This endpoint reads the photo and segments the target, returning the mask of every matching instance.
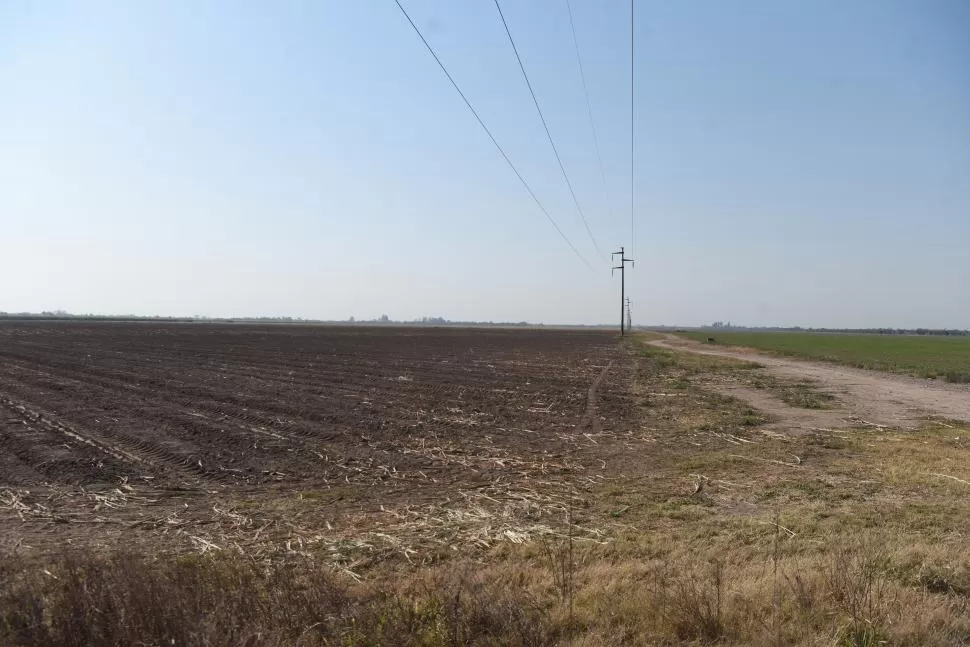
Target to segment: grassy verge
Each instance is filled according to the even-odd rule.
[[[177,644],[182,645],[602,645],[955,645],[970,640],[970,558],[965,548],[970,522],[970,430],[948,422],[929,423],[919,432],[844,430],[792,437],[767,431],[763,414],[712,389],[721,379],[756,379],[757,366],[630,345],[638,360],[632,392],[641,418],[637,431],[608,443],[602,436],[586,458],[610,464],[609,479],[575,477],[569,508],[541,521],[559,530],[537,541],[493,543],[478,552],[462,550],[423,561],[416,555],[372,562],[359,583],[331,569],[324,556],[311,553],[258,562],[228,548],[207,554],[157,557],[136,554],[12,556],[0,562],[0,644],[39,645]],[[598,535],[574,533],[571,528],[601,528]]]
[[[805,380],[784,379],[766,374],[753,374],[745,383],[753,387],[771,392],[788,405],[793,407],[811,409],[831,409],[838,399],[833,395],[823,391],[813,382]]]
[[[780,332],[726,332],[696,331],[681,333],[685,337],[704,342],[713,337],[716,343],[744,346],[786,355],[836,362],[861,368],[901,373],[959,383],[970,383],[970,337],[945,337],[890,335],[864,335]]]
[[[763,366],[755,362],[728,359],[696,354],[681,354],[659,349],[650,349],[647,356],[660,358],[665,365],[673,367],[669,375],[676,377],[674,384],[679,388],[685,388],[692,385],[711,388],[719,384],[729,384],[763,390],[773,395],[792,407],[815,409],[829,409],[837,402],[835,396],[820,389],[816,383],[806,380],[797,380],[778,377],[761,370]],[[645,335],[644,339],[653,338]]]

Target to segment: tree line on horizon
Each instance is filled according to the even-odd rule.
[[[540,326],[545,324],[524,321],[512,322],[477,321],[453,321],[440,317],[422,317],[411,320],[394,320],[385,314],[373,319],[357,319],[352,316],[344,320],[328,320],[283,316],[273,317],[267,316],[245,317],[211,317],[202,315],[182,316],[138,315],[128,314],[116,315],[94,314],[76,314],[61,310],[36,313],[28,312],[11,313],[0,311],[0,319],[35,320],[77,320],[100,321],[149,321],[172,322],[246,322],[269,323],[306,323],[368,325],[448,325],[459,326],[463,325],[515,327]]]

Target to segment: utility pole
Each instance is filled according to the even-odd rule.
[[[632,318],[631,301],[629,297],[626,297],[626,323],[627,331],[632,331]]]
[[[611,257],[620,256],[620,265],[612,267],[611,274],[617,270],[621,270],[621,308],[620,329],[622,337],[625,333],[624,321],[626,317],[625,277],[625,266],[627,262],[634,264],[634,259],[630,259],[626,258],[624,252],[625,248],[621,246],[620,251],[611,253]]]

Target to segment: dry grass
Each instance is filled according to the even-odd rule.
[[[242,645],[249,647],[272,645],[541,645],[549,643],[540,610],[521,592],[485,585],[481,577],[469,572],[452,575],[448,580],[418,580],[407,590],[371,585],[350,585],[313,561],[293,559],[285,566],[265,568],[246,560],[212,556],[150,561],[138,556],[118,555],[104,558],[69,555],[48,566],[27,570],[6,568],[0,590],[0,633],[4,644],[77,646],[104,645]]]
[[[484,447],[476,457],[443,443],[409,447],[473,466],[498,461],[520,477],[500,479],[457,496],[357,513],[327,517],[328,504],[339,496],[367,497],[367,491],[348,483],[346,491],[292,493],[269,500],[211,501],[208,526],[185,512],[149,529],[188,540],[175,554],[150,559],[135,553],[40,556],[21,551],[3,562],[0,578],[0,643],[26,645],[178,644],[193,645],[702,645],[970,645],[970,426],[950,421],[930,421],[917,433],[870,427],[790,436],[764,430],[762,414],[708,389],[712,376],[733,372],[757,380],[757,368],[630,345],[638,357],[634,393],[642,416],[636,433],[613,435],[606,420],[600,435],[559,438],[562,449],[552,461]],[[24,492],[0,491],[0,505],[25,516],[68,515],[67,506]],[[82,502],[109,520],[113,510],[144,494],[121,487],[114,493],[89,494]]]

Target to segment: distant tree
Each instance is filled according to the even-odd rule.
[[[389,318],[387,314],[382,314],[379,321],[382,323],[387,323],[389,322]]]

